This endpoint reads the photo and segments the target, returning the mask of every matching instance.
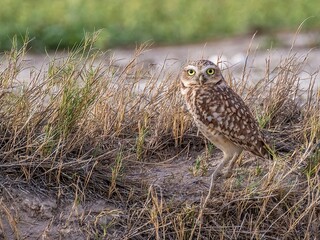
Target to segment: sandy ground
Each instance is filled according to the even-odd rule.
[[[54,195],[51,197],[38,191],[31,190],[26,183],[17,179],[15,183],[0,174],[0,201],[2,207],[0,221],[0,239],[15,239],[20,237],[24,239],[86,239],[83,225],[91,223],[107,224],[111,221],[120,217],[125,213],[125,206],[113,202],[106,198],[88,200],[83,204],[75,204],[75,200],[71,198],[63,201],[58,200]],[[181,46],[151,47],[140,56],[139,60],[149,66],[163,66],[175,70],[179,69],[182,63],[189,59],[207,58],[217,63],[218,59],[222,60],[222,68],[228,67],[234,73],[236,78],[241,78],[241,72],[246,61],[247,52],[250,46],[250,56],[247,60],[253,66],[252,73],[253,80],[263,77],[267,59],[270,55],[271,66],[277,66],[280,60],[288,55],[294,38],[294,34],[279,34],[276,38],[278,47],[269,49],[271,45],[269,37],[257,37],[252,40],[250,37],[245,37],[222,40],[212,42]],[[127,176],[138,183],[148,186],[152,184],[164,189],[169,196],[183,201],[190,200],[199,201],[209,187],[210,178],[208,175],[195,177],[190,170],[194,164],[196,155],[182,158],[174,162],[170,161],[165,164],[143,166],[143,172],[141,166],[131,169]],[[319,71],[320,55],[320,49],[311,47],[319,45],[320,33],[313,32],[299,35],[294,44],[293,52],[297,58],[303,60],[308,54],[308,59],[304,69],[301,73],[301,80],[306,79],[304,83],[307,87],[309,75]],[[39,55],[27,54],[25,67],[18,77],[21,81],[26,81],[32,71],[47,71],[49,59],[46,55]],[[125,65],[135,52],[131,49],[114,49],[106,54],[106,58],[118,59],[117,64]],[[222,156],[220,151],[215,151],[210,161],[211,163],[209,170],[214,168]],[[112,231],[113,236],[118,236],[124,233],[126,227],[120,226]],[[1,63],[0,69],[6,68],[6,63]],[[64,57],[64,53],[58,53],[57,57]],[[316,84],[320,85],[320,79],[316,78]],[[249,164],[254,172],[255,164]],[[99,218],[101,212],[107,213]]]

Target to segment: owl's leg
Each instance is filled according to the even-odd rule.
[[[231,177],[231,176],[233,172],[233,168],[242,151],[238,152],[236,152],[233,156],[228,167],[226,174],[224,175],[226,179],[227,178]]]
[[[235,148],[234,151],[224,152],[224,156],[223,160],[220,164],[216,169],[213,174],[213,179],[215,180],[221,173],[224,166],[229,162],[230,162],[226,174],[224,174],[224,177],[228,178],[231,177],[233,168],[237,160],[242,152],[242,149],[238,148]]]
[[[212,179],[214,180],[219,177],[220,174],[221,176],[221,172],[224,166],[231,160],[233,160],[233,155],[229,154],[228,154],[224,152],[224,157],[222,161],[218,166],[215,171],[214,171],[212,175]]]

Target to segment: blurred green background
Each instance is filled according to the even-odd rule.
[[[17,35],[20,40],[28,33],[29,38],[34,38],[30,44],[33,51],[54,50],[73,46],[82,40],[85,32],[92,32],[99,29],[103,29],[96,46],[105,49],[117,46],[132,46],[150,40],[158,44],[175,44],[205,41],[217,38],[242,34],[251,34],[257,30],[261,33],[269,33],[275,31],[295,31],[301,22],[312,16],[304,25],[303,30],[313,30],[320,29],[320,0],[314,0],[215,0],[104,0],[26,0],[1,0],[0,15],[0,50],[10,49],[13,35]]]

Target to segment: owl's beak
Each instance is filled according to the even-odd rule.
[[[203,75],[204,74],[200,74],[199,79],[200,85],[203,85],[205,81],[205,79]]]

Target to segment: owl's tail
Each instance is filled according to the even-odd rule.
[[[269,146],[266,142],[261,140],[257,145],[257,146],[254,152],[253,153],[260,157],[267,159],[273,160],[276,154],[276,150]]]
[[[264,141],[264,147],[263,145],[264,152],[264,156],[263,154],[264,158],[266,158],[272,160],[274,159],[277,151],[275,150],[277,149],[272,148],[267,144]]]
[[[285,136],[284,137],[282,136],[278,133],[274,133],[270,132],[267,130],[262,130],[263,135],[265,140],[265,145],[267,146],[267,150],[270,149],[274,153],[280,154],[281,155],[292,152],[296,149],[299,143],[293,139]]]

